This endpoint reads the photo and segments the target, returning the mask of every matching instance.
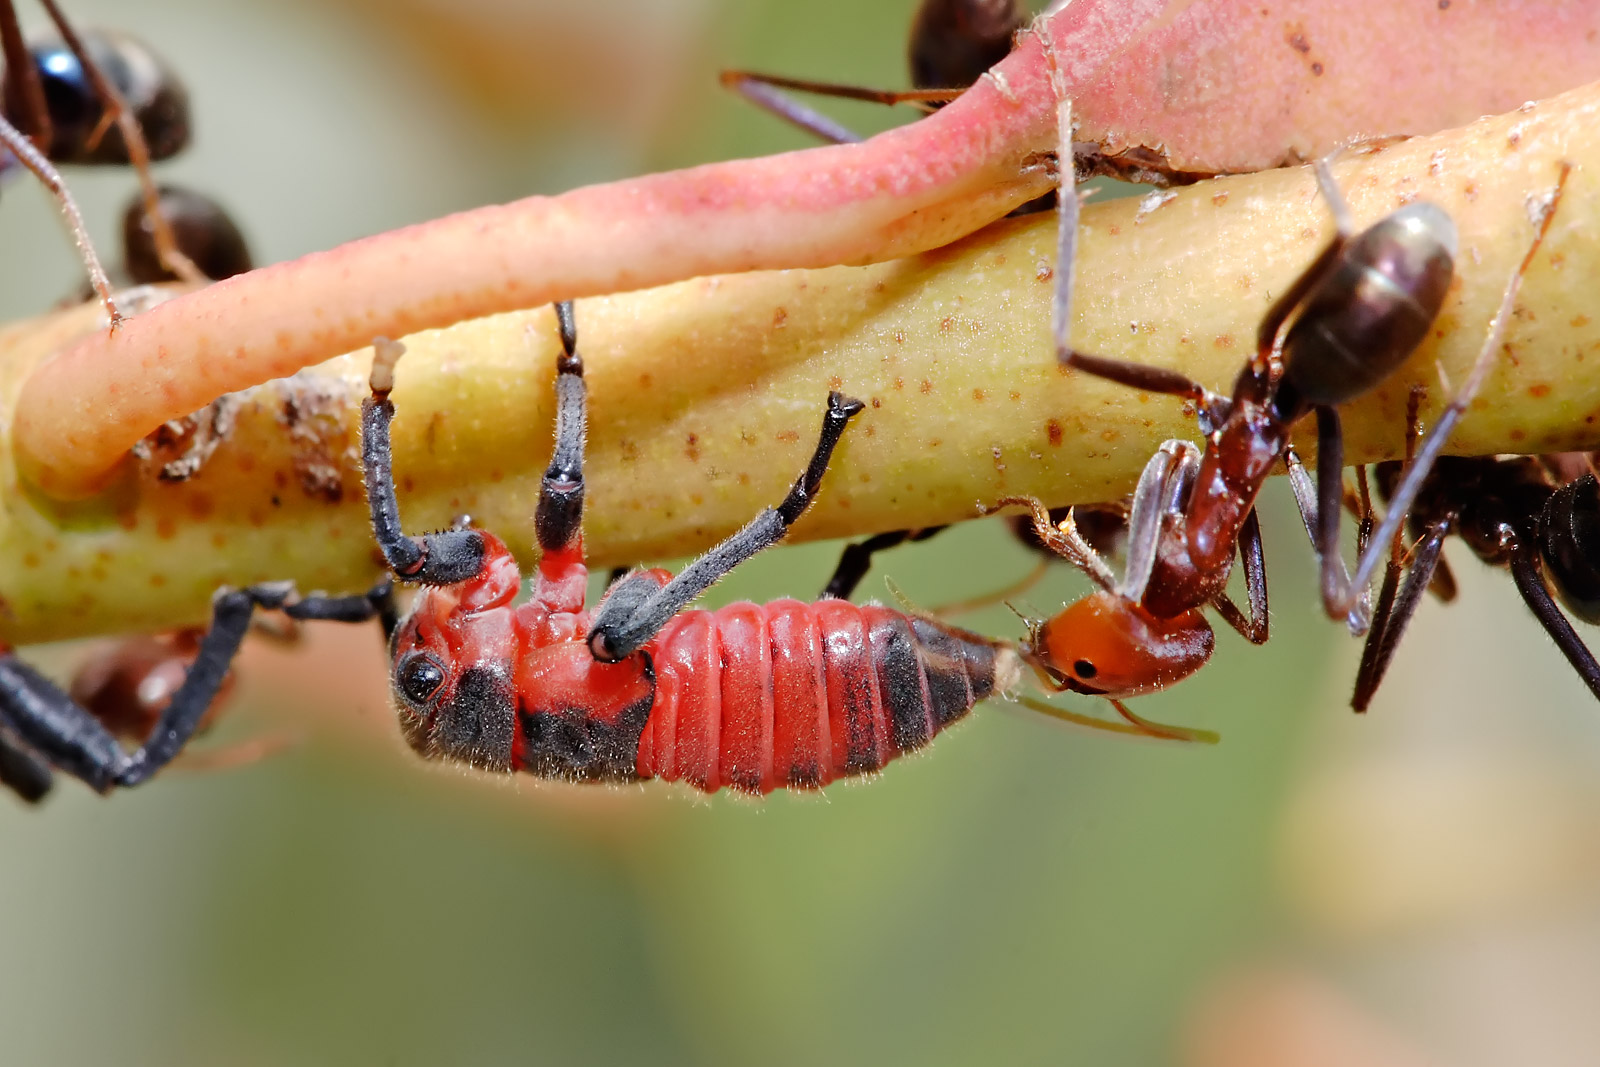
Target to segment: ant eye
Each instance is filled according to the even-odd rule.
[[[425,653],[410,653],[403,659],[396,673],[396,683],[401,695],[411,702],[419,705],[427,703],[445,681],[445,673],[442,667]]]
[[[1093,679],[1097,674],[1097,669],[1093,663],[1087,660],[1079,659],[1073,665],[1073,672],[1079,678],[1085,680]]]

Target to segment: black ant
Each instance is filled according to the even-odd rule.
[[[1306,481],[1289,439],[1292,425],[1314,412],[1319,430],[1316,499],[1302,487],[1296,494],[1320,558],[1324,607],[1358,632],[1366,623],[1359,596],[1445,441],[1473,397],[1499,348],[1522,277],[1547,232],[1571,167],[1563,165],[1555,190],[1543,204],[1530,249],[1511,277],[1474,369],[1427,439],[1401,485],[1375,543],[1366,545],[1353,578],[1346,575],[1337,545],[1343,491],[1341,426],[1336,406],[1371,390],[1404,362],[1429,331],[1451,284],[1457,241],[1453,220],[1435,205],[1413,201],[1352,238],[1348,212],[1324,162],[1316,164],[1317,181],[1336,218],[1336,235],[1311,265],[1269,309],[1259,328],[1257,350],[1235,381],[1231,398],[1212,393],[1179,372],[1082,354],[1068,345],[1064,294],[1059,291],[1054,328],[1059,358],[1064,364],[1130,387],[1182,397],[1195,405],[1208,438],[1203,452],[1187,440],[1167,441],[1146,467],[1132,500],[1125,572],[1120,582],[1076,530],[1071,517],[1055,526],[1038,500],[1009,497],[998,504],[1029,506],[1039,538],[1086,573],[1101,589],[1033,627],[1023,655],[1054,688],[1107,697],[1132,722],[1143,724],[1116,699],[1165,688],[1201,667],[1212,651],[1212,631],[1199,609],[1210,605],[1249,641],[1262,644],[1268,637],[1267,594],[1255,498],[1280,460]],[[1247,616],[1227,597],[1226,586],[1236,552],[1243,561],[1250,609]],[[1075,220],[1062,211],[1063,242]],[[1070,275],[1058,273],[1058,288],[1070,287]]]
[[[0,85],[0,147],[35,175],[59,203],[86,267],[92,289],[107,309],[113,325],[121,319],[112,300],[111,284],[89,238],[79,210],[54,164],[133,166],[143,191],[124,228],[139,232],[138,245],[128,242],[130,272],[139,283],[177,278],[196,283],[248,269],[249,258],[235,227],[215,205],[197,208],[192,194],[157,188],[149,171],[151,162],[168,158],[188,145],[191,130],[188,96],[181,82],[152,49],[128,35],[109,31],[76,31],[53,0],[40,0],[61,38],[30,45],[22,35],[12,0],[0,0],[0,47],[6,62]],[[207,261],[207,268],[199,267],[191,250]]]
[[[1441,600],[1454,600],[1456,586],[1443,556],[1443,540],[1457,534],[1484,563],[1507,568],[1523,600],[1587,686],[1600,698],[1600,666],[1561,608],[1588,623],[1600,623],[1600,489],[1590,453],[1537,456],[1439,457],[1425,475],[1406,519],[1415,540],[1408,550],[1402,544],[1399,523],[1386,523],[1384,529],[1393,529],[1387,568],[1361,658],[1352,699],[1354,711],[1367,711],[1425,590],[1432,589]],[[1373,470],[1382,493],[1388,497],[1415,458],[1404,463],[1381,463]],[[1408,454],[1417,438],[1421,389],[1412,392],[1408,409]],[[1363,516],[1371,515],[1364,470],[1360,482]]]

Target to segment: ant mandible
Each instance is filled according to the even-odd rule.
[[[1231,398],[1212,393],[1178,372],[1084,354],[1070,348],[1067,316],[1058,312],[1053,323],[1058,355],[1063,364],[1130,387],[1182,397],[1195,404],[1207,437],[1203,452],[1185,440],[1167,441],[1147,465],[1132,498],[1125,572],[1120,582],[1067,519],[1053,526],[1041,502],[1030,498],[1006,498],[997,506],[1029,506],[1039,538],[1086,573],[1100,589],[1034,626],[1021,652],[1046,683],[1059,690],[1104,696],[1131,721],[1140,722],[1117,699],[1163,689],[1196,671],[1211,655],[1214,634],[1199,609],[1210,605],[1252,644],[1268,638],[1267,593],[1255,499],[1267,476],[1281,460],[1299,482],[1296,494],[1320,560],[1322,596],[1327,613],[1359,632],[1368,623],[1360,598],[1394,528],[1420,490],[1424,475],[1475,394],[1500,344],[1521,279],[1547,232],[1570,168],[1564,164],[1553,192],[1542,203],[1531,248],[1512,276],[1469,378],[1443,414],[1400,487],[1376,542],[1366,546],[1353,577],[1347,576],[1337,547],[1342,496],[1342,431],[1336,406],[1369,391],[1397,368],[1426,335],[1450,287],[1457,241],[1454,224],[1440,208],[1422,201],[1408,204],[1352,238],[1349,215],[1325,162],[1315,166],[1319,186],[1336,219],[1336,235],[1309,267],[1268,310],[1258,331],[1257,350],[1235,381]],[[1289,439],[1293,423],[1314,412],[1318,430],[1317,488],[1314,501]],[[1236,551],[1243,561],[1250,609],[1247,617],[1227,596],[1226,585]],[[1069,274],[1058,272],[1057,309],[1065,306]],[[1063,245],[1076,220],[1062,211]]]

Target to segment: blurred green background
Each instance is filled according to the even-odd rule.
[[[1593,702],[1526,615],[1506,579],[1463,561],[1463,605],[1426,607],[1369,722],[1343,710],[1357,648],[1317,614],[1305,537],[1276,485],[1267,493],[1274,638],[1263,650],[1223,633],[1214,664],[1174,692],[1140,701],[1146,716],[1221,730],[1220,747],[1187,747],[1075,732],[997,703],[874,781],[757,803],[653,787],[600,790],[476,779],[412,760],[385,720],[364,731],[314,729],[345,714],[336,691],[320,706],[267,671],[245,676],[226,739],[311,724],[309,740],[284,755],[227,773],[174,772],[136,793],[103,801],[68,783],[37,813],[0,801],[0,1063],[888,1063],[1287,1063],[1258,1021],[1295,1020],[1329,1062],[1581,1063],[1600,1035],[1584,1005],[1600,990],[1599,720]],[[159,174],[218,193],[236,213],[263,263],[477,204],[678,165],[804,146],[805,138],[717,89],[715,71],[734,66],[898,87],[912,0],[348,0],[338,3],[73,0],[78,20],[133,29],[167,54],[194,92],[198,144]],[[979,523],[885,556],[863,594],[881,596],[884,572],[922,605],[976,595],[1018,578],[1032,562],[997,523]],[[12,182],[0,203],[0,310],[8,319],[43,311],[74,286],[75,262],[51,207],[29,182]],[[837,544],[771,551],[715,590],[712,602],[815,594],[832,566]],[[71,175],[104,249],[133,182],[124,174]],[[1017,605],[1045,615],[1083,587],[1061,566]],[[327,688],[380,693],[383,679],[336,666]],[[1002,607],[968,618],[974,629],[1016,635],[1020,624]],[[865,131],[901,117],[843,104],[834,113]],[[84,651],[73,647],[40,654],[64,678]],[[1344,1060],[1329,1032],[1377,1041]]]

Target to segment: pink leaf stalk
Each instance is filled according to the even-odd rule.
[[[1052,8],[1006,61],[939,114],[864,142],[694,168],[487,207],[387,233],[244,275],[165,304],[56,356],[26,383],[13,431],[22,474],[51,496],[84,497],[104,485],[133,444],[163,422],[198,409],[219,395],[278,377],[369,343],[374,334],[403,335],[487,314],[588,295],[632,290],[711,273],[876,262],[939,246],[981,226],[1051,187],[1045,155],[1056,147],[1052,62],[1073,100],[1078,140],[1102,141],[1114,153],[1162,157],[1158,171],[1241,171],[1320,153],[1351,138],[1429,131],[1600,75],[1600,0],[1472,4],[1442,0],[1353,0],[1339,5],[1300,0],[1080,0]]]

